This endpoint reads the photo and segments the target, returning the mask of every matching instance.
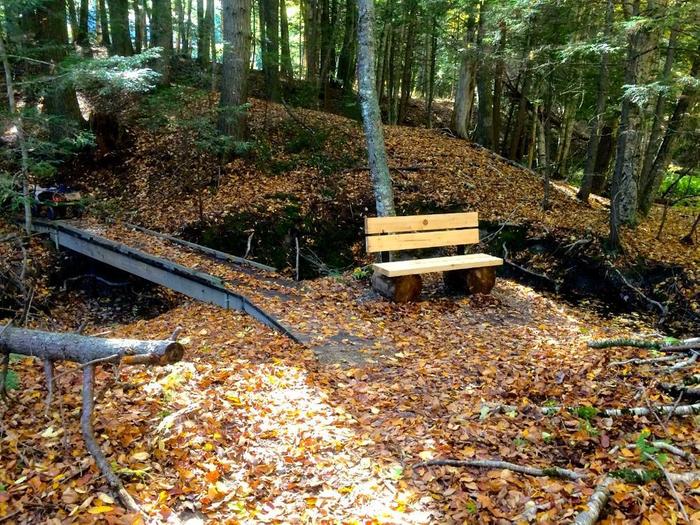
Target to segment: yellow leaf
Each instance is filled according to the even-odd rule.
[[[104,493],[100,493],[97,498],[104,503],[108,505],[111,505],[115,503],[115,499],[110,496]]]
[[[428,450],[424,450],[419,453],[419,456],[422,460],[427,461],[433,458],[433,452]]]
[[[144,461],[148,459],[150,455],[149,453],[145,451],[141,451],[141,452],[134,453],[131,457],[132,460],[137,461]]]
[[[87,512],[91,514],[101,514],[110,512],[115,508],[111,506],[102,505],[104,506],[99,506],[91,507]]]

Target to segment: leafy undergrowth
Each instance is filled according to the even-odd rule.
[[[104,369],[98,376],[97,432],[102,446],[132,493],[150,515],[164,520],[173,515],[231,522],[486,523],[525,522],[562,523],[584,505],[600,475],[614,470],[651,467],[628,444],[659,437],[697,454],[698,418],[599,417],[592,407],[544,417],[534,406],[623,407],[673,403],[656,388],[657,382],[678,379],[648,365],[612,367],[609,362],[648,353],[644,350],[587,348],[587,339],[649,331],[633,318],[608,320],[565,306],[513,282],[500,279],[490,297],[445,298],[437,282],[428,282],[428,301],[395,306],[370,292],[366,284],[346,278],[313,280],[298,286],[246,273],[115,225],[101,233],[121,238],[147,250],[219,276],[297,328],[317,336],[305,349],[242,315],[189,302],[151,319],[125,325],[90,324],[86,332],[142,338],[164,338],[181,325],[187,348],[183,362],[161,368]],[[90,523],[99,517],[112,522],[130,522],[111,498],[83,447],[79,430],[79,375],[59,366],[59,393],[47,417],[44,413],[44,385],[40,364],[26,359],[12,364],[20,373],[22,388],[3,415],[0,513],[18,521],[62,520]],[[607,523],[675,523],[679,511],[662,480],[639,486],[621,482],[614,485]],[[420,460],[451,457],[501,459],[541,467],[559,466],[587,474],[582,483],[529,477],[510,472],[442,467],[412,469]],[[352,349],[363,359],[320,363],[316,355],[331,341]],[[677,485],[684,506],[694,520],[700,519],[700,499],[697,486]],[[669,455],[666,468],[679,472],[693,469],[684,460]],[[488,408],[502,403],[517,407],[507,414]]]

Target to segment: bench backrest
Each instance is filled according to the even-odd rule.
[[[366,249],[368,253],[472,244],[479,243],[478,212],[464,212],[457,213],[405,216],[365,218]]]

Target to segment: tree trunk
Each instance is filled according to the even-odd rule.
[[[358,28],[358,66],[359,96],[368,154],[368,162],[376,203],[376,211],[378,216],[384,216],[395,215],[392,183],[388,167],[380,112],[377,97],[375,71],[374,48],[374,0],[358,0],[359,17]]]
[[[624,97],[622,103],[619,132],[618,136],[616,160],[611,189],[610,240],[611,247],[615,249],[619,248],[619,224],[634,225],[636,221],[637,205],[637,184],[635,178],[636,171],[638,167],[640,135],[641,116],[639,107],[628,98]],[[628,35],[628,46],[624,77],[624,84],[628,86],[637,85],[640,79],[640,58],[645,41],[643,28],[637,28]],[[633,16],[640,16],[640,0],[634,0],[631,6]]]
[[[503,79],[505,72],[506,33],[507,29],[506,22],[502,19],[499,23],[499,35],[497,60],[494,78],[493,105],[493,149],[496,150],[500,142],[502,115],[501,105],[503,86]]]
[[[177,18],[177,39],[175,40],[176,44],[176,52],[179,56],[183,53],[185,34],[185,21],[184,4],[183,0],[175,0],[175,10]]]
[[[173,340],[109,339],[85,336],[72,333],[59,333],[25,329],[8,326],[0,335],[0,348],[15,354],[37,357],[51,361],[69,361],[85,364],[98,360],[102,362],[117,361],[127,364],[166,364],[179,361],[184,353],[183,345]]]
[[[354,76],[354,62],[356,35],[357,13],[356,3],[352,0],[345,0],[345,19],[343,41],[339,57],[338,70],[338,75],[343,87],[344,92],[347,93],[351,92]]]
[[[597,96],[595,114],[590,126],[590,136],[585,163],[583,180],[577,196],[582,201],[587,202],[590,194],[593,190],[596,175],[601,176],[595,170],[595,168],[604,120],[604,115],[608,93],[609,66],[608,65],[609,57],[606,45],[602,50],[598,79]],[[608,0],[606,15],[605,32],[605,43],[607,43],[611,36],[613,17],[613,0]]]
[[[187,15],[185,29],[185,33],[183,41],[183,46],[182,51],[183,55],[190,59],[191,55],[190,51],[191,47],[192,21],[192,0],[187,0],[186,5],[186,11]]]
[[[663,180],[664,175],[671,160],[672,148],[677,136],[682,129],[686,114],[691,107],[697,97],[698,89],[690,82],[683,90],[677,102],[673,113],[668,122],[665,134],[650,168],[646,183],[642,188],[640,207],[643,213],[648,213]],[[697,80],[700,78],[700,45],[696,50],[694,55],[690,73],[690,77]]]
[[[432,23],[432,28],[430,38],[430,49],[429,70],[428,79],[427,102],[426,108],[427,112],[427,126],[430,130],[433,124],[432,120],[433,116],[433,105],[436,69],[437,43],[437,16],[433,16]]]
[[[523,81],[519,100],[508,151],[508,156],[510,159],[517,160],[520,158],[520,147],[523,132],[527,119],[527,99],[531,90],[532,76],[531,70],[532,64],[530,58],[530,37],[528,34],[527,43],[524,52],[524,59],[526,63],[523,74]]]
[[[468,13],[467,27],[463,42],[463,47],[460,51],[460,68],[455,91],[455,98],[452,116],[452,126],[456,135],[462,138],[468,138],[468,133],[469,115],[471,111],[471,103],[472,99],[470,91],[475,68],[475,64],[472,47],[476,29],[475,18],[473,12]]]
[[[197,33],[197,61],[202,65],[204,60],[208,59],[208,46],[209,40],[206,34],[206,25],[204,19],[204,0],[197,0],[196,7]]]
[[[280,12],[280,25],[281,47],[281,68],[283,76],[288,79],[293,79],[293,72],[290,47],[289,32],[289,28],[286,3],[285,0],[279,0]]]
[[[599,143],[593,171],[591,190],[592,194],[603,195],[606,189],[608,176],[615,149],[616,137],[616,120],[608,124],[604,125],[600,134]]]
[[[481,1],[480,6],[479,19],[477,35],[477,47],[479,59],[479,66],[477,70],[478,108],[476,135],[476,141],[485,147],[490,149],[494,149],[493,122],[493,94],[492,90],[493,86],[493,73],[489,58],[491,54],[491,47],[484,42],[486,19],[487,1]]]
[[[306,79],[311,82],[317,82],[319,74],[320,46],[320,33],[321,11],[318,0],[305,0],[303,4],[304,8],[304,25],[305,47],[306,73]]]
[[[413,60],[415,43],[415,38],[417,30],[417,3],[414,1],[407,5],[406,18],[405,22],[408,33],[405,39],[405,46],[403,66],[401,80],[401,89],[399,106],[398,111],[398,124],[403,123],[406,117],[412,89]]]
[[[88,0],[80,0],[80,5],[76,43],[83,48],[84,53],[89,54],[90,52],[90,46],[88,28],[89,4]]]
[[[110,36],[108,15],[105,0],[98,0],[99,19],[101,32],[101,41],[102,45],[108,48],[108,49],[112,47]]]
[[[129,31],[129,15],[128,0],[108,0],[110,25],[111,25],[111,37],[112,47],[111,51],[113,55],[128,56],[133,55],[133,48]]]
[[[135,53],[141,53],[143,48],[143,44],[145,33],[145,25],[141,15],[140,0],[133,0],[134,18],[134,30],[135,36],[134,43]]]
[[[71,31],[71,37],[73,42],[77,44],[77,37],[79,33],[79,23],[78,16],[76,12],[75,4],[75,0],[65,0],[68,10],[69,19]],[[65,10],[62,11],[65,13]]]
[[[640,211],[643,215],[647,215],[651,207],[651,183],[650,176],[652,167],[662,139],[662,125],[664,118],[666,97],[666,93],[662,91],[659,94],[656,101],[652,126],[645,152],[639,178],[640,197],[639,204]],[[661,81],[664,86],[668,84],[672,70],[679,28],[676,24],[671,30],[662,75]]]
[[[153,0],[152,17],[151,22],[152,40],[155,46],[163,48],[156,69],[161,75],[159,82],[162,85],[168,85],[170,81],[171,65],[173,53],[173,31],[171,5],[171,0]]]
[[[206,0],[206,6],[203,6],[203,15],[201,27],[198,37],[199,37],[198,46],[198,60],[201,66],[205,67],[210,64],[211,50],[211,42],[213,29],[214,3],[210,0]]]
[[[566,179],[568,176],[568,163],[569,155],[576,115],[576,106],[574,101],[570,101],[565,105],[564,122],[564,128],[557,153],[556,164],[556,174],[561,178]]]
[[[263,58],[263,69],[265,77],[266,93],[267,99],[276,102],[280,100],[279,58],[279,0],[261,0],[263,8],[265,39]]]
[[[68,54],[68,41],[67,28],[65,22],[65,4],[63,0],[50,0],[43,3],[37,10],[39,25],[36,37],[36,46],[42,50],[42,58],[54,64],[59,64]],[[81,126],[85,123],[81,114],[75,90],[72,84],[68,82],[52,82],[48,85],[44,100],[44,113],[56,117],[50,121],[50,133],[52,140],[58,141],[72,134],[76,125]]]
[[[251,0],[224,0],[222,5],[223,11],[223,31],[224,45],[221,90],[219,124],[219,130],[237,140],[244,140],[247,134],[246,125],[246,112],[240,107],[247,102],[247,92],[248,74],[251,34],[250,28],[251,8]]]
[[[29,159],[27,143],[24,128],[23,121],[21,113],[18,113],[16,107],[13,74],[9,61],[3,37],[0,33],[0,59],[3,65],[9,109],[11,116],[15,123],[17,141],[20,149],[21,166],[20,170],[21,176],[22,191],[24,214],[24,225],[27,236],[31,235],[32,231],[31,224],[32,220],[31,203],[29,196],[29,183],[28,179],[29,171]]]

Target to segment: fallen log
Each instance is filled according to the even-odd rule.
[[[184,347],[175,340],[181,329],[177,328],[168,340],[107,339],[68,333],[55,333],[16,328],[7,325],[0,333],[0,353],[8,357],[10,353],[41,358],[44,362],[44,367],[47,379],[47,410],[54,392],[55,380],[53,367],[55,361],[70,361],[78,363],[83,371],[81,428],[86,447],[94,459],[97,467],[128,511],[140,514],[140,508],[115,474],[95,438],[92,422],[94,410],[94,382],[96,365],[108,363],[164,365],[179,361],[183,357]]]
[[[86,336],[70,333],[56,333],[25,329],[8,326],[0,335],[0,348],[4,352],[35,357],[52,361],[69,361],[85,364],[99,362],[119,361],[125,364],[138,364],[163,365],[179,361],[185,352],[183,346],[175,340],[156,340],[110,339]]]
[[[618,338],[589,341],[587,345],[591,348],[599,348],[597,349],[616,347],[631,347],[662,351],[663,352],[685,352],[693,349],[700,348],[700,338],[696,337],[682,340],[678,342],[671,342],[654,340],[627,338]]]

